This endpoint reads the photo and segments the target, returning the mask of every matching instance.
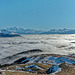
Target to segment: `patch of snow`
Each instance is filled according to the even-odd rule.
[[[59,57],[55,59],[55,61],[57,64],[64,63],[75,64],[75,62],[69,59],[61,57]]]
[[[54,60],[56,59],[52,56],[48,59],[50,60]]]
[[[44,70],[36,65],[29,65],[31,66],[26,66],[26,68],[36,68],[42,70]]]
[[[30,59],[31,58],[27,58],[20,63],[22,63],[26,61],[29,61]]]
[[[18,66],[16,66],[16,70],[18,70],[25,69],[25,68]]]
[[[57,71],[58,71],[59,67],[58,65],[54,65],[45,72],[48,74],[53,73]]]
[[[41,57],[39,56],[35,57],[30,58],[30,61],[27,63],[37,63],[35,62],[41,59]]]

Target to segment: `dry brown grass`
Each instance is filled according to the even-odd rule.
[[[19,71],[23,71],[21,70],[16,70],[16,66],[19,66],[24,68],[26,68],[22,70],[25,70],[27,69],[25,66],[34,65],[36,65],[43,69],[44,70],[42,70],[35,68],[28,68],[28,69],[35,70],[35,74],[37,72],[39,74],[46,74],[46,70],[51,67],[53,66],[49,64],[44,65],[46,64],[44,64],[33,63],[31,64],[23,64],[15,65],[8,67],[3,67],[4,70],[12,70]],[[10,74],[12,75],[12,73]],[[17,74],[16,72],[15,74]],[[25,72],[26,72],[27,71],[25,71]],[[6,73],[7,73],[7,72],[6,71]],[[31,73],[31,72],[30,71],[30,73]]]
[[[55,75],[75,75],[75,69],[73,68],[67,68],[69,69],[64,69],[60,72]]]
[[[29,64],[22,64],[14,65],[7,67],[3,67],[4,70],[8,70],[4,72],[5,74],[4,75],[48,75],[50,74],[46,74],[46,72],[49,68],[53,66],[54,65],[46,64],[33,63]],[[60,66],[61,69],[62,67],[62,71],[55,74],[56,75],[75,75],[75,68],[74,70],[75,66],[75,63],[74,65],[72,64],[67,64],[66,63],[58,65]],[[30,65],[36,65],[43,69],[44,70],[42,70],[35,68],[27,68],[24,66],[29,66]],[[35,71],[35,73],[33,72],[27,72],[26,69],[30,69]],[[15,68],[18,66],[24,68],[24,69],[19,70]],[[40,55],[40,57],[44,58],[45,56],[50,56],[50,55],[50,54],[48,55],[49,54],[45,55]],[[59,56],[55,55],[51,55],[51,56],[57,57],[59,57],[60,55]],[[14,69],[14,72],[11,72],[13,71]],[[33,56],[36,57],[38,56]],[[11,70],[11,71],[7,71],[10,70]],[[61,56],[61,57],[62,57],[63,56]],[[38,61],[37,60],[37,62],[38,62]],[[22,71],[23,71],[23,72],[22,73]],[[37,73],[38,74],[36,74],[36,73]]]
[[[48,75],[46,74],[41,74],[43,73],[39,74],[34,73],[24,72],[17,71],[13,72],[5,71],[4,74],[5,75]],[[75,69],[74,68],[70,68],[68,69],[64,69],[60,72],[54,75],[75,75]]]
[[[4,75],[48,75],[46,74],[38,74],[34,73],[22,72],[18,72],[20,71],[13,72],[5,71]]]
[[[19,66],[25,68],[25,66],[34,65],[36,65],[44,69],[47,69],[53,66],[49,64],[44,65],[46,64],[44,64],[33,63],[31,64],[24,64],[14,65],[9,67],[4,67],[2,68],[6,70],[8,68],[8,70],[13,70],[13,69],[17,67],[15,66]]]
[[[17,71],[13,72],[12,71],[12,69],[16,67],[16,65],[15,66],[12,66],[7,69],[11,70],[9,73],[9,71],[5,71],[5,74],[4,75],[48,75],[46,74],[45,73],[46,69],[51,67],[52,65],[37,64],[36,62],[36,65],[44,69],[45,70],[38,70],[38,72],[37,73],[39,74],[36,74],[36,72],[34,73],[24,71],[24,72],[19,71],[15,70]],[[57,75],[75,75],[75,65],[72,65],[72,67],[68,67],[65,65],[66,66],[61,65],[62,69],[63,68],[61,72],[54,74]],[[18,66],[24,67],[30,65],[35,65],[33,64],[28,64],[24,65],[26,64],[20,64],[22,65],[17,65]],[[71,66],[71,65],[70,64],[70,66]],[[34,67],[34,69],[35,69],[35,68]],[[36,70],[37,70],[37,69],[36,68]]]

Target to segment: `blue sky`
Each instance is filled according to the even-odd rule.
[[[14,26],[18,27],[27,28],[35,29],[48,30],[54,28],[71,28],[71,29],[75,28],[75,0],[0,0],[0,29],[3,28],[12,27],[16,27]]]

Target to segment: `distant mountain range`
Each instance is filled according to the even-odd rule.
[[[31,29],[26,29],[14,27],[10,28],[2,29],[0,31],[0,36],[19,36],[19,34],[75,34],[75,29],[65,29],[67,28],[61,29],[52,29],[48,31],[37,30]]]
[[[41,34],[75,34],[75,29],[69,29],[63,28],[65,29],[52,29],[49,31],[47,31]]]
[[[9,31],[5,29],[1,29],[3,30],[0,30],[0,37],[10,37],[21,36],[17,33],[14,33]]]
[[[39,34],[44,32],[40,30],[29,29],[26,29],[14,27],[12,28],[6,28],[6,30],[7,30],[14,33],[23,34]]]

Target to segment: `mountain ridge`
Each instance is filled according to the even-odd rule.
[[[40,30],[30,29],[16,28],[18,27],[13,27],[11,28],[1,29],[0,32],[1,34],[2,31],[5,32],[4,34],[8,32],[10,32],[8,34],[12,33],[23,34],[75,34],[75,29],[69,29],[63,28],[65,29],[51,29],[47,31]]]

